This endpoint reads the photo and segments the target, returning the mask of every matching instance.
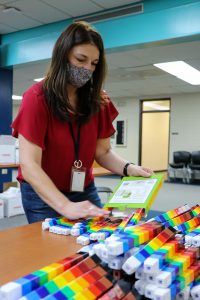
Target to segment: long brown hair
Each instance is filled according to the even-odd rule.
[[[76,113],[81,123],[85,122],[95,113],[100,109],[100,93],[104,79],[105,79],[106,67],[104,47],[102,39],[99,33],[89,24],[81,21],[72,24],[63,32],[62,32],[55,44],[49,69],[43,83],[43,88],[46,98],[47,103],[51,111],[60,121],[68,121],[68,110],[75,111],[70,104],[67,92],[67,74],[66,70],[67,58],[70,51],[74,46],[82,44],[93,44],[99,49],[99,60],[93,73],[92,80],[88,81],[84,86],[78,89],[78,103]]]

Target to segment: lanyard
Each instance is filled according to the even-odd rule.
[[[80,150],[80,130],[81,126],[79,122],[78,127],[77,139],[76,140],[75,136],[71,120],[69,117],[69,124],[70,130],[74,145],[75,154],[76,160],[74,162],[74,166],[77,168],[81,168],[82,166],[82,162],[79,158]]]

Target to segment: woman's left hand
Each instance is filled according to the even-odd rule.
[[[153,170],[152,170],[149,168],[144,167],[136,165],[134,165],[130,164],[127,169],[127,174],[130,176],[134,176],[149,177],[154,174]]]

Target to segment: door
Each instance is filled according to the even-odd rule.
[[[163,171],[168,169],[169,143],[169,137],[170,115],[170,99],[162,99],[160,100],[143,100],[141,103],[141,124],[140,147],[140,164],[144,166],[152,168],[155,171]]]

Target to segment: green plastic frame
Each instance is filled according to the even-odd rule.
[[[155,198],[163,183],[164,179],[164,175],[162,174],[155,174],[157,175],[153,175],[147,178],[143,177],[123,177],[123,178],[119,184],[117,186],[113,193],[110,197],[108,201],[105,205],[105,207],[117,208],[122,211],[128,208],[144,208],[146,213],[148,212],[155,199]],[[148,196],[145,202],[143,203],[132,203],[134,204],[129,203],[125,203],[121,204],[117,203],[110,203],[116,192],[120,187],[123,182],[126,181],[148,180],[151,179],[157,179],[157,180],[151,191]]]

